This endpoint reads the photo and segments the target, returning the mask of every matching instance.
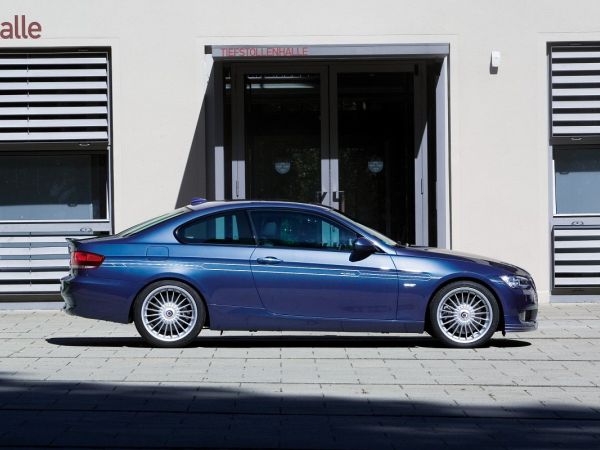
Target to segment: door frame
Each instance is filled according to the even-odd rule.
[[[437,247],[451,248],[450,191],[449,107],[448,54],[438,58],[442,65],[436,85],[434,102],[436,106],[436,175],[435,186],[429,186],[427,160],[428,143],[427,122],[427,93],[426,64],[431,58],[422,58],[378,60],[361,59],[331,60],[278,60],[268,59],[262,62],[243,60],[231,62],[232,104],[232,113],[231,199],[246,199],[247,166],[245,157],[244,114],[244,89],[239,89],[244,74],[255,72],[297,73],[301,71],[325,74],[326,78],[322,78],[321,89],[322,134],[321,141],[321,191],[331,193],[339,190],[338,174],[337,155],[337,136],[329,136],[330,131],[338,128],[328,123],[337,120],[337,101],[332,103],[330,97],[337,96],[337,89],[331,86],[333,74],[343,71],[381,70],[385,71],[404,70],[411,67],[415,70],[415,134],[419,128],[418,124],[423,123],[423,133],[415,138],[415,242],[419,245],[428,245],[429,238],[428,189],[436,190],[437,230]],[[218,190],[216,184],[224,183],[224,174],[215,174],[215,191],[223,191],[223,186]],[[218,97],[219,88],[223,84],[218,82],[214,97]],[[333,187],[325,176],[328,172],[330,180],[335,180]],[[332,202],[326,197],[322,202],[328,206]],[[227,164],[221,167],[227,172]],[[217,59],[221,61],[229,58]]]

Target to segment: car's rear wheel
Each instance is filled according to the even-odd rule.
[[[497,329],[499,320],[499,307],[493,294],[485,287],[477,283],[469,281],[457,281],[446,286],[436,293],[429,307],[430,324],[433,335],[447,345],[452,347],[469,348],[478,347],[486,344],[491,338]]]
[[[144,339],[152,345],[158,347],[181,347],[189,344],[196,338],[204,324],[206,316],[206,311],[202,300],[197,292],[189,286],[181,282],[173,280],[163,280],[147,286],[137,297],[134,306],[134,320],[137,330]]]

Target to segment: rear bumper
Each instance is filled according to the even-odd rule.
[[[129,323],[131,307],[135,293],[130,292],[131,287],[119,280],[106,280],[83,277],[76,277],[69,275],[61,280],[61,295],[65,303],[63,310],[68,314],[81,317],[121,323]]]

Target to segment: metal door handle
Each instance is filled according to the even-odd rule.
[[[278,264],[282,262],[282,260],[272,256],[268,256],[266,257],[262,257],[257,259],[257,263],[261,264],[270,265]]]

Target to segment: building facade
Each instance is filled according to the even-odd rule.
[[[280,199],[322,203],[340,210],[404,243],[445,247],[488,256],[520,265],[534,275],[542,301],[600,301],[600,33],[598,1],[577,1],[567,8],[559,1],[352,1],[259,2],[225,1],[56,1],[4,1],[0,19],[0,300],[52,299],[68,264],[65,238],[114,232],[202,196],[211,199]]]

